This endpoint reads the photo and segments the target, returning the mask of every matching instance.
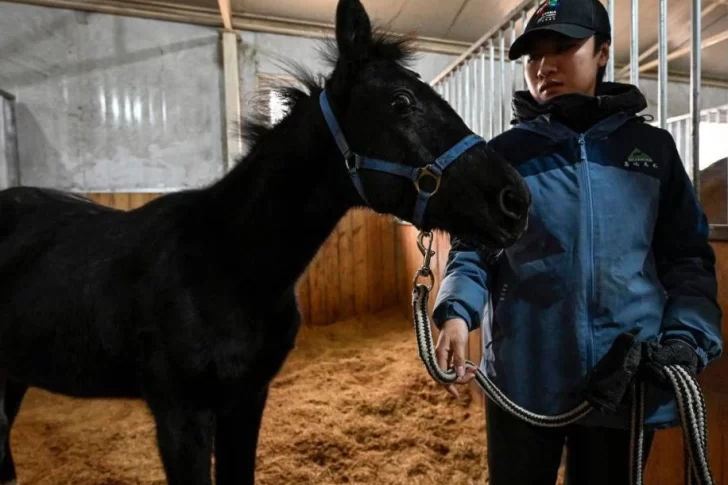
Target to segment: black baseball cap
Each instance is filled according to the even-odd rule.
[[[509,60],[515,60],[522,56],[529,41],[536,33],[545,31],[558,33],[576,39],[585,39],[597,33],[604,34],[611,42],[611,29],[609,16],[604,6],[597,0],[545,0],[539,4],[535,12],[529,20],[523,33],[518,37],[509,50]]]

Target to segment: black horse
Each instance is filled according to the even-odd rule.
[[[501,248],[511,244],[524,232],[531,196],[517,172],[482,143],[442,98],[406,66],[414,52],[408,41],[372,30],[368,15],[358,0],[340,0],[336,17],[336,40],[330,47],[331,74],[320,82],[303,70],[296,75],[307,89],[283,88],[289,114],[273,128],[254,123],[246,132],[252,148],[226,176],[208,187],[165,195],[129,213],[106,208],[79,197],[47,189],[23,187],[0,191],[0,484],[16,480],[8,433],[29,385],[75,397],[131,397],[144,399],[155,419],[157,442],[169,484],[210,485],[213,447],[217,485],[253,484],[259,428],[270,383],[294,345],[300,319],[293,286],[324,241],[348,210],[361,205],[414,222],[419,228],[467,235],[487,246]],[[444,164],[429,165],[444,153],[453,162],[439,175]],[[350,155],[343,140],[359,155]]]

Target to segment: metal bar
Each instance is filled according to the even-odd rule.
[[[683,143],[684,133],[682,120],[678,121],[673,123],[667,124],[666,123],[666,127],[675,124],[675,131],[676,135],[675,138],[676,144],[676,148],[684,165],[687,161],[684,156],[685,151],[683,149]]]
[[[701,93],[700,78],[701,74],[701,26],[702,22],[701,9],[701,0],[692,0],[692,24],[691,47],[691,97],[690,99],[692,155],[693,170],[692,177],[694,188],[699,200],[700,197],[700,144],[699,131],[700,125],[701,103],[700,95]]]
[[[631,0],[631,25],[630,48],[630,83],[633,85],[638,86],[639,82],[639,0]]]
[[[607,80],[610,82],[614,81],[614,47],[615,43],[614,38],[614,0],[607,0],[607,8],[608,16],[610,20],[610,37],[612,40],[609,46],[609,57],[606,70]]]
[[[238,44],[240,38],[236,31],[221,31],[222,42],[225,109],[225,127],[224,138],[225,142],[224,151],[225,155],[224,170],[231,170],[242,151],[242,139],[234,134],[237,126],[241,120],[240,83],[239,57]]]
[[[659,42],[657,42],[644,51],[639,57],[638,63],[643,61],[649,57],[658,50],[659,46]],[[710,5],[705,8],[701,13],[701,17],[704,17],[718,7],[726,4],[725,0],[716,0]],[[627,74],[630,67],[629,65],[621,68],[617,73],[617,77],[621,77]]]
[[[485,124],[486,116],[486,104],[485,100],[486,94],[486,80],[485,53],[485,49],[481,49],[479,56],[480,63],[480,67],[481,77],[480,75],[481,85],[479,89],[481,93],[480,127],[481,129],[480,135],[484,138],[486,130]]]
[[[462,99],[463,101],[463,83],[462,68],[460,68],[455,74],[457,81],[456,101],[457,107],[457,111],[459,116],[464,119],[463,106]]]
[[[472,120],[472,114],[471,95],[472,91],[470,75],[471,71],[471,67],[469,62],[464,63],[464,81],[465,89],[463,94],[464,110],[466,124],[471,130],[473,125]]]
[[[505,33],[502,29],[499,33],[499,44],[500,54],[499,63],[500,79],[499,83],[500,87],[499,120],[499,133],[503,132],[505,128],[505,107],[506,109],[505,96],[506,87],[505,80]]]
[[[667,0],[659,0],[658,31],[658,44],[659,42],[658,53],[659,69],[658,76],[658,116],[661,129],[665,128],[667,119]]]
[[[479,132],[480,115],[480,101],[481,95],[478,88],[478,75],[479,71],[478,64],[478,58],[474,55],[469,62],[471,64],[472,72],[472,85],[471,87],[473,95],[472,104],[473,105],[472,112],[472,130],[475,134]]]
[[[513,92],[517,89],[516,82],[516,61],[510,61],[511,73],[511,92]],[[511,20],[510,25],[510,34],[511,32],[509,50],[511,46],[512,46],[516,39],[516,33],[515,20]]]
[[[430,82],[431,85],[438,83],[447,73],[453,70],[465,60],[472,55],[475,51],[486,43],[512,19],[518,15],[524,8],[533,3],[533,0],[521,0],[504,18],[503,23],[497,25],[490,29],[457,58]]]
[[[452,76],[448,76],[447,81],[447,99],[448,103],[452,105],[452,101],[454,98],[454,93],[455,85],[454,80]]]
[[[704,49],[725,41],[728,40],[728,31],[724,31],[704,39],[701,43],[701,48]],[[692,47],[688,45],[672,52],[667,55],[667,60],[671,61],[690,53]],[[645,71],[651,69],[658,65],[660,59],[651,61],[640,66],[639,71]]]
[[[490,67],[490,87],[491,93],[489,97],[489,138],[493,139],[494,135],[495,109],[495,97],[496,91],[495,80],[496,82],[495,73],[495,48],[493,39],[490,39],[489,46],[489,51],[490,57],[489,61]]]
[[[524,90],[526,89],[525,82],[525,78],[526,62],[525,57],[521,57],[521,67],[522,71],[519,77],[519,89]],[[527,11],[528,10],[524,9],[521,14],[521,35],[524,31],[528,21]]]

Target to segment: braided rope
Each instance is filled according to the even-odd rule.
[[[707,416],[704,398],[696,378],[680,366],[673,365],[663,367],[672,384],[682,421],[685,447],[685,484],[690,485],[715,485],[708,461],[707,438]],[[437,382],[443,384],[453,384],[458,376],[453,369],[443,371],[437,363],[428,311],[428,298],[432,285],[428,286],[416,282],[418,276],[432,276],[429,266],[429,259],[434,253],[420,243],[420,249],[426,256],[426,264],[418,270],[415,280],[412,300],[415,332],[418,345],[418,353],[429,375]],[[513,415],[532,425],[552,428],[566,426],[580,420],[595,409],[587,400],[565,413],[553,416],[541,415],[529,411],[510,400],[473,361],[466,361],[467,366],[475,369],[475,380],[488,398]],[[644,467],[644,383],[640,381],[633,385],[630,424],[631,435],[630,448],[630,485],[643,485]]]

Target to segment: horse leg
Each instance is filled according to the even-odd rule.
[[[28,388],[26,384],[10,379],[6,379],[0,393],[3,402],[0,405],[0,414],[4,414],[6,427],[0,426],[0,485],[7,485],[16,484],[16,474],[15,467],[10,446],[10,433],[15,419],[19,411],[24,396]]]
[[[216,485],[253,485],[255,481],[256,455],[259,433],[262,417],[268,394],[267,386],[256,394],[237,398],[235,404],[217,415],[215,441],[215,453]]]
[[[157,439],[161,459],[167,478],[168,485],[211,485],[211,466],[212,444],[214,428],[214,415],[211,411],[197,408],[187,407],[183,404],[175,403],[174,407],[166,403],[161,404],[150,403],[150,408],[155,418]]]

